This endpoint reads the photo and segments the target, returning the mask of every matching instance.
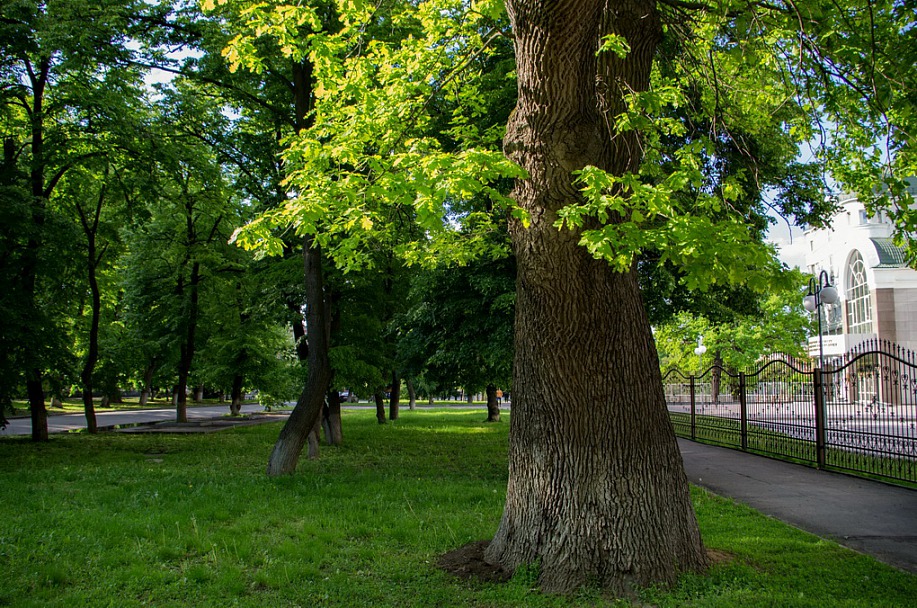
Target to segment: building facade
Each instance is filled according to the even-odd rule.
[[[806,267],[815,277],[824,269],[840,295],[839,301],[831,306],[823,306],[824,353],[826,357],[840,355],[867,339],[889,340],[911,350],[917,350],[917,271],[906,266],[902,249],[893,244],[893,224],[884,213],[874,216],[868,215],[862,202],[854,195],[842,195],[839,200],[840,210],[831,221],[831,228],[805,231],[806,247]],[[917,178],[910,178],[908,191],[917,199]],[[809,343],[810,354],[818,355],[818,337]]]

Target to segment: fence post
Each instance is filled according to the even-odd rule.
[[[690,375],[690,417],[691,439],[696,441],[696,410],[695,387],[695,375]]]
[[[748,447],[747,436],[747,406],[746,383],[746,377],[744,372],[739,372],[739,389],[740,409],[741,449],[746,452]]]
[[[814,390],[815,416],[816,464],[818,469],[824,469],[826,464],[826,447],[825,396],[822,372],[821,368],[816,367],[813,374]]]

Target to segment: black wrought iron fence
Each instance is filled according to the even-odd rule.
[[[671,369],[663,376],[669,412],[677,434],[691,439],[831,469],[894,481],[917,482],[917,354],[886,342],[871,341],[825,365],[824,369],[815,368],[786,357],[776,356],[753,372],[734,372],[716,365],[697,375],[688,375],[677,369]]]

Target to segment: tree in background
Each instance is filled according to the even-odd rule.
[[[743,371],[749,370],[768,355],[778,353],[798,358],[806,356],[806,340],[813,332],[811,316],[802,308],[802,298],[806,292],[806,279],[799,271],[795,271],[797,288],[778,291],[768,295],[761,295],[759,305],[746,314],[737,313],[729,321],[718,321],[705,315],[684,311],[678,313],[665,323],[655,327],[654,332],[662,371],[676,367],[688,373],[699,373],[711,365],[718,365],[730,370]],[[708,354],[703,360],[693,353],[701,335]]]
[[[20,169],[6,173],[7,178],[24,179],[17,191],[29,193],[25,198],[15,197],[28,220],[24,234],[6,242],[16,253],[18,269],[10,288],[18,294],[15,309],[22,312],[11,319],[22,324],[11,335],[28,335],[27,347],[11,345],[19,373],[24,373],[31,414],[34,440],[48,440],[43,380],[47,368],[59,367],[53,353],[67,353],[67,339],[61,339],[63,319],[58,306],[70,301],[66,291],[54,294],[44,290],[59,284],[62,274],[55,264],[70,257],[55,251],[55,245],[64,244],[54,232],[61,226],[55,217],[54,199],[61,181],[69,171],[111,150],[106,128],[121,119],[113,110],[136,96],[136,73],[126,65],[131,53],[124,44],[146,7],[143,3],[105,2],[91,4],[72,0],[47,4],[21,0],[3,2],[3,18],[0,22],[0,97],[7,166],[17,165]],[[92,426],[91,407],[86,416]]]
[[[515,269],[513,257],[494,260],[478,260],[464,267],[438,269],[417,273],[412,288],[412,306],[399,320],[399,350],[406,359],[406,365],[426,382],[443,389],[461,385],[468,394],[485,392],[487,398],[488,422],[499,422],[500,412],[496,394],[498,389],[509,390],[511,379],[513,320],[515,293]]]

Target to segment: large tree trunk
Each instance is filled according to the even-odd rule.
[[[594,582],[614,594],[625,594],[637,586],[673,583],[681,571],[704,569],[706,559],[689,496],[687,480],[666,409],[655,348],[634,272],[617,273],[578,245],[579,233],[554,227],[558,209],[580,197],[570,172],[590,164],[617,173],[637,167],[639,143],[633,135],[608,132],[620,109],[622,89],[645,90],[660,29],[653,2],[588,0],[567,1],[507,0],[515,36],[519,97],[505,140],[506,153],[528,171],[530,178],[517,183],[513,198],[532,215],[530,228],[512,220],[511,233],[518,266],[514,369],[507,500],[500,526],[484,557],[512,571],[524,564],[540,563],[539,583],[543,591],[565,593]],[[625,36],[632,50],[623,61],[610,53],[595,56],[602,36],[613,33]]]
[[[486,388],[486,400],[488,415],[486,422],[500,422],[500,407],[497,398],[497,389],[495,385],[489,384]]]
[[[293,473],[308,436],[320,420],[325,399],[332,377],[330,362],[328,358],[329,344],[328,306],[325,298],[320,247],[311,236],[304,239],[304,274],[306,282],[306,318],[308,353],[306,383],[294,409],[283,428],[271,453],[267,468],[268,475],[274,476]]]
[[[400,406],[400,386],[401,380],[400,375],[397,370],[392,370],[392,386],[390,394],[389,413],[389,419],[394,421],[398,419]]]

